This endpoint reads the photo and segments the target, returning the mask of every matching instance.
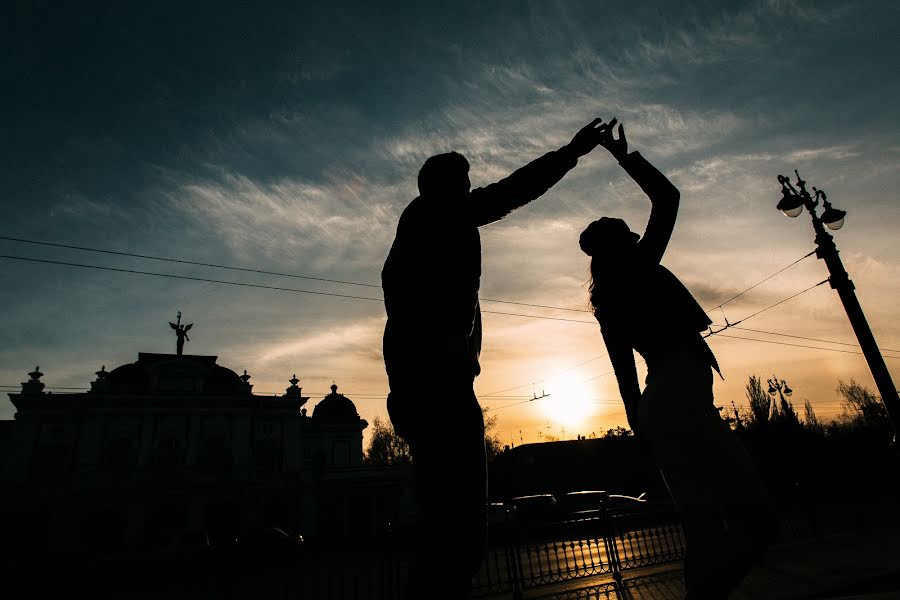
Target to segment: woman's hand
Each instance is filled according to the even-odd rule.
[[[618,139],[613,138],[613,130],[617,122],[617,118],[613,118],[610,122],[602,125],[597,129],[600,130],[600,139],[599,144],[608,150],[618,161],[622,161],[627,155],[627,141],[625,137],[623,124],[619,124],[618,129]]]

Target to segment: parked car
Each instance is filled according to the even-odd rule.
[[[609,494],[604,503],[606,507],[611,510],[624,510],[628,511],[639,510],[647,506],[646,491],[638,496],[633,496],[618,494]]]
[[[561,512],[568,516],[588,516],[592,513],[600,510],[609,496],[608,491],[598,490],[583,490],[565,493],[559,499],[559,503]]]
[[[511,498],[508,503],[512,508],[511,516],[517,520],[527,520],[536,521],[552,519],[558,517],[558,500],[551,494],[535,494],[515,497]]]

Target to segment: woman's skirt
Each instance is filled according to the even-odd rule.
[[[725,510],[738,506],[768,502],[762,479],[749,454],[719,414],[713,403],[712,383],[713,377],[708,360],[689,351],[672,353],[655,362],[649,371],[638,409],[639,425],[677,506],[682,510]]]

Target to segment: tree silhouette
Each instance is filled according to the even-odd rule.
[[[886,410],[879,396],[851,379],[849,383],[839,380],[837,391],[843,398],[843,411],[831,428],[832,434],[841,428],[847,433],[856,433],[864,435],[870,435],[888,440],[892,438],[892,426]]]
[[[757,429],[765,429],[769,426],[772,416],[772,400],[763,385],[760,378],[754,375],[751,375],[745,389],[750,409],[747,421],[747,427],[752,430]]]
[[[484,417],[485,443],[486,458],[488,463],[492,462],[497,455],[501,452],[503,447],[500,437],[496,430],[498,419],[497,415],[488,415],[488,411],[482,407],[482,412]]]
[[[380,465],[408,464],[412,462],[408,444],[396,433],[391,423],[376,416],[371,425],[372,436],[366,449],[364,460],[365,464]],[[491,462],[503,449],[501,439],[496,432],[498,420],[496,415],[488,415],[486,410],[482,409],[485,419],[485,446],[487,461]]]
[[[364,460],[365,464],[382,465],[408,464],[411,462],[409,447],[405,441],[397,435],[391,423],[376,416],[371,425],[372,436],[367,447]]]
[[[629,429],[622,426],[618,426],[618,427],[608,430],[602,434],[602,437],[607,438],[623,438],[632,436],[633,432]]]
[[[804,423],[805,428],[811,432],[816,434],[820,434],[824,432],[823,426],[820,422],[808,398],[805,402],[804,410],[805,414]]]

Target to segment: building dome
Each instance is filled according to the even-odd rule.
[[[143,366],[136,362],[126,364],[113,369],[105,379],[105,388],[111,391],[122,392],[145,392],[149,390],[150,384],[150,379],[149,374]]]
[[[181,356],[145,353],[139,353],[139,361],[120,366],[112,370],[93,386],[93,391],[109,393],[134,393],[138,394],[157,393],[222,394],[246,394],[248,388],[234,370],[216,364],[216,356],[197,356],[191,355]]]
[[[335,422],[360,422],[360,417],[354,404],[351,400],[342,394],[337,393],[337,386],[333,384],[331,387],[331,393],[323,398],[315,407],[312,415],[314,419],[325,420]]]

